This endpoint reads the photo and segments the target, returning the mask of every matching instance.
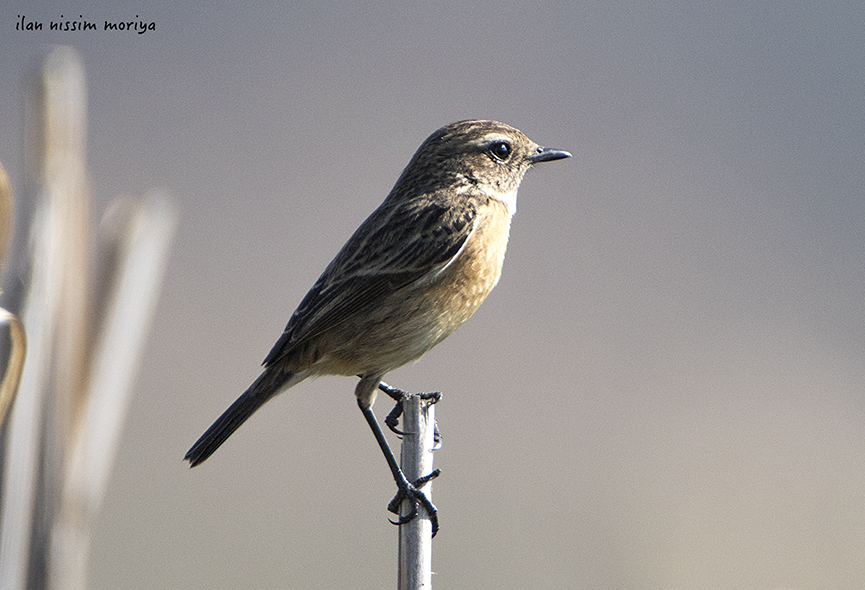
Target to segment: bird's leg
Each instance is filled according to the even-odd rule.
[[[397,428],[400,416],[402,415],[403,409],[402,402],[409,397],[409,393],[405,391],[391,386],[381,381],[377,387],[396,402],[394,407],[385,419],[385,423],[391,431],[400,436],[406,433]],[[440,401],[442,396],[440,392],[418,393],[422,400],[430,400],[434,404]],[[434,446],[433,450],[438,450],[441,446],[441,435],[436,421],[434,424]]]
[[[385,457],[398,489],[398,493],[388,505],[388,510],[398,515],[403,500],[409,500],[413,505],[412,512],[391,522],[397,525],[406,524],[418,515],[418,504],[423,505],[429,516],[432,528],[432,536],[434,537],[439,528],[436,508],[428,498],[420,489],[425,484],[439,475],[441,471],[437,469],[413,482],[409,482],[398,465],[396,460],[385,438],[371,407],[365,407],[359,402],[359,406],[371,429]]]

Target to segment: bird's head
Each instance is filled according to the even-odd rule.
[[[534,164],[571,157],[569,152],[539,146],[516,128],[496,121],[486,120],[465,120],[442,127],[423,142],[402,174],[396,185],[392,194],[399,193],[404,197],[433,190],[455,190],[461,193],[477,192],[504,202],[512,213],[516,210],[516,192],[525,173]]]

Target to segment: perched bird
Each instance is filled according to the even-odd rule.
[[[385,455],[400,492],[389,508],[396,513],[403,498],[414,502],[414,513],[398,522],[405,523],[417,514],[418,502],[426,507],[437,531],[435,509],[419,488],[421,483],[406,481],[371,410],[384,374],[417,359],[451,334],[475,312],[499,280],[520,183],[527,169],[538,163],[570,157],[568,152],[540,147],[516,128],[491,120],[466,120],[442,127],[423,142],[382,204],[357,229],[303,299],[282,334],[263,362],[264,370],[255,381],[194,444],[185,457],[193,467],[207,459],[248,417],[275,395],[314,375],[357,375],[360,379],[355,391],[358,404]]]

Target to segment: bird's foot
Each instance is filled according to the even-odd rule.
[[[399,436],[403,436],[406,433],[398,428],[399,419],[403,411],[402,401],[412,395],[405,391],[391,386],[383,382],[379,383],[379,389],[388,395],[396,402],[394,407],[385,419],[385,423],[390,430]],[[433,404],[437,403],[441,400],[442,396],[441,392],[417,393],[422,400],[428,400]],[[441,435],[436,422],[434,425],[434,450],[441,448]]]
[[[407,434],[398,428],[399,419],[403,411],[402,401],[397,401],[394,407],[385,419],[385,423],[389,429],[400,437]],[[437,450],[441,448],[442,442],[442,437],[436,420],[434,423],[434,445],[432,450]],[[433,392],[431,393],[420,393],[421,399],[427,399],[432,400],[431,403],[437,403],[441,398],[440,392]]]
[[[429,474],[420,478],[412,483],[404,479],[398,483],[399,490],[388,506],[388,510],[393,513],[399,515],[402,502],[408,499],[412,507],[409,513],[399,517],[396,521],[390,520],[393,525],[402,525],[411,521],[419,515],[419,504],[424,507],[429,517],[432,528],[432,538],[437,534],[439,527],[437,512],[436,508],[421,489],[427,483],[440,475],[440,469],[435,469]]]
[[[385,419],[385,423],[390,430],[399,436],[403,436],[405,432],[398,429],[399,418],[403,411],[402,402],[410,396],[409,392],[390,386],[384,382],[380,382],[378,388],[385,393],[395,401],[394,407]]]

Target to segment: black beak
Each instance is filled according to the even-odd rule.
[[[571,157],[570,152],[550,148],[538,147],[536,153],[528,158],[533,165],[538,163],[558,160]]]

